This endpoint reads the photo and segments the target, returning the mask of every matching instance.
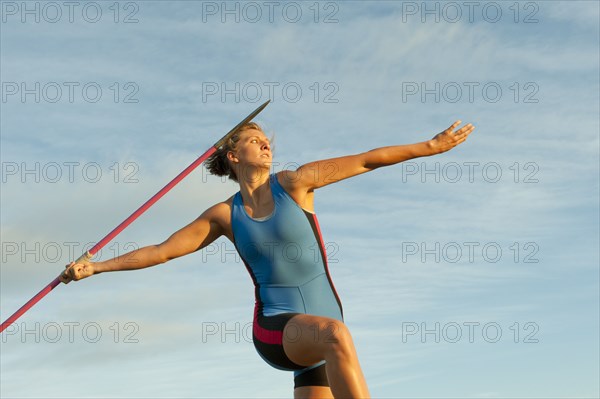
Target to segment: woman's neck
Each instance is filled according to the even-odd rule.
[[[259,209],[262,205],[270,205],[272,200],[271,190],[269,183],[269,175],[268,171],[261,171],[260,173],[256,173],[253,177],[246,177],[239,179],[240,191],[245,204],[255,210]]]

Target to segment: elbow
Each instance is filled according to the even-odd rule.
[[[161,245],[155,245],[154,248],[155,252],[154,261],[155,259],[155,264],[163,264],[175,258],[173,257],[168,255],[167,253]]]
[[[383,154],[376,149],[364,153],[363,161],[362,166],[366,171],[371,171],[381,167],[390,164],[385,154]]]

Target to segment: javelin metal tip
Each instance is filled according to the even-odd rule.
[[[249,122],[257,115],[270,103],[270,99],[261,105],[245,118],[232,129],[216,143],[212,146],[217,149],[223,146],[228,139],[240,128],[244,125]]]

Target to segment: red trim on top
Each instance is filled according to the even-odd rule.
[[[325,246],[323,240],[322,235],[317,217],[315,213],[304,212],[311,216],[317,230],[318,235],[319,243],[321,247],[324,259],[323,260],[326,274],[335,296],[340,307],[340,311],[343,318],[343,310],[339,296],[331,278],[329,270],[327,256]]]

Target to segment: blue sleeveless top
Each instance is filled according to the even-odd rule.
[[[259,317],[291,312],[309,314],[343,320],[343,313],[341,303],[330,278],[325,250],[316,215],[301,208],[287,193],[279,183],[276,174],[270,174],[269,181],[274,203],[273,213],[265,218],[253,219],[246,212],[240,191],[234,195],[232,206],[231,223],[235,245],[254,283],[256,304],[255,313]]]

